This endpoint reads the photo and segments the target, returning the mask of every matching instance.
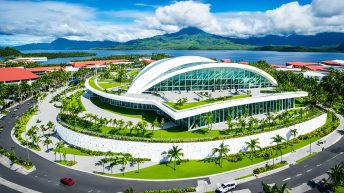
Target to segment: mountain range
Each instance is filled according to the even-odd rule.
[[[342,47],[344,42],[344,33],[335,33],[333,32],[321,33],[314,35],[298,35],[282,36],[270,35],[262,37],[240,38],[230,38],[207,33],[197,28],[190,27],[182,29],[178,32],[155,36],[150,38],[138,39],[125,42],[105,41],[82,41],[70,40],[63,38],[59,38],[49,43],[40,43],[17,46],[14,48],[21,50],[35,50],[39,49],[46,50],[61,50],[74,49],[78,50],[97,49],[126,50],[179,50],[183,49],[194,50],[266,50],[287,51],[296,51],[301,49],[303,51],[343,51],[337,48]]]

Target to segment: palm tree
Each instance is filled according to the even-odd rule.
[[[297,129],[293,128],[295,129],[291,129],[290,131],[291,137],[292,135],[294,139],[296,137],[298,133]]]
[[[263,190],[263,191],[259,193],[289,193],[289,191],[287,187],[287,184],[284,184],[280,187],[279,187],[275,184],[272,186],[268,186],[270,185],[263,183],[265,182],[262,182]]]
[[[116,156],[114,157],[113,157],[109,160],[110,162],[109,166],[111,169],[111,173],[113,173],[112,170],[115,165],[118,165],[119,158]]]
[[[247,147],[245,148],[250,149],[251,155],[251,159],[253,159],[253,153],[254,155],[257,148],[260,149],[258,138],[254,139],[250,139],[250,140],[249,142],[245,142],[247,146]]]
[[[233,119],[232,116],[228,115],[227,118],[227,125],[229,130],[232,129],[232,128],[234,125],[233,121],[232,123]]]
[[[105,172],[104,169],[105,169],[104,165],[107,163],[107,159],[103,158],[104,159],[100,159],[95,165],[99,166],[102,165],[103,169],[103,174]]]
[[[271,138],[272,140],[273,141],[270,143],[274,143],[278,146],[275,147],[280,151],[281,155],[281,163],[282,161],[282,153],[281,149],[280,144],[283,140],[284,141],[286,140],[282,137],[283,136],[277,135]],[[273,159],[274,161],[274,158]]]
[[[60,141],[55,144],[55,148],[59,153],[60,159],[61,161],[61,150],[64,146],[64,143],[61,141]]]
[[[50,143],[51,144],[52,144],[52,140],[47,136],[46,136],[43,142],[43,145],[46,145],[47,149],[47,151],[48,151]]]
[[[212,129],[213,120],[213,116],[212,113],[207,113],[206,115],[201,118],[206,122],[206,123],[208,126],[208,131],[211,131]]]
[[[47,128],[49,129],[53,129],[54,125],[54,123],[50,121],[47,123]]]
[[[217,158],[218,157],[220,167],[222,167],[222,161],[223,157],[227,155],[227,154],[230,150],[229,151],[229,146],[224,144],[224,142],[222,142],[218,148],[213,148],[212,152],[212,156],[215,156],[213,155],[218,154]]]
[[[156,117],[152,124],[153,132],[154,132],[155,127],[159,127],[159,125],[160,125],[157,117]]]
[[[134,158],[134,160],[137,164],[137,173],[139,173],[140,165],[140,163],[144,163],[144,159],[140,158]]]
[[[122,175],[124,176],[125,165],[129,164],[128,163],[128,159],[129,157],[125,155],[124,156],[123,155],[121,159],[122,167]]]
[[[184,153],[182,153],[182,148],[180,148],[177,146],[173,145],[171,149],[169,149],[166,153],[166,151],[162,153],[162,155],[166,155],[169,160],[170,163],[173,159],[174,166],[174,170],[176,170],[176,161],[181,161],[181,157],[185,156],[184,155]]]
[[[164,118],[161,118],[160,125],[159,125],[162,130],[165,124],[165,122]]]
[[[344,185],[344,162],[341,163],[336,165],[329,170],[331,171],[326,172],[329,177],[327,178],[329,179],[324,179],[326,185],[332,189],[334,191],[336,191],[336,188]]]

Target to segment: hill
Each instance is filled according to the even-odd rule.
[[[113,46],[119,44],[118,42],[110,41],[84,41],[70,40],[63,38],[59,38],[49,43],[44,43],[28,44],[20,46],[15,46],[16,49],[23,50],[69,50],[67,49],[74,50],[85,50],[94,48],[101,47]]]
[[[242,49],[249,49],[255,47],[250,45],[233,43],[232,41],[225,37],[215,35],[207,33],[197,28],[185,28],[175,33],[160,35],[149,38],[134,40],[123,43],[118,45],[105,48],[105,47],[99,49],[105,49],[128,50],[218,50],[223,49],[227,50]]]

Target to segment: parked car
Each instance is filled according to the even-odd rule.
[[[68,177],[64,177],[60,179],[60,182],[65,185],[70,186],[74,185],[75,183],[76,182],[72,179]]]
[[[218,187],[215,191],[215,193],[225,193],[230,191],[231,190],[236,188],[237,186],[237,182],[235,181],[229,181],[231,182],[224,183],[219,186],[221,187]]]

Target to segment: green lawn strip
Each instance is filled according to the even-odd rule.
[[[107,89],[120,86],[122,85],[122,83],[116,82],[101,82],[99,79],[98,81],[98,85],[104,89]]]
[[[75,165],[76,164],[78,163],[76,161],[68,160],[62,160],[60,161],[56,161],[56,163],[70,167]]]
[[[65,147],[61,148],[52,150],[55,152],[62,153],[63,153],[75,155],[84,156],[90,156],[89,154],[82,152],[79,150],[72,147]]]
[[[74,103],[78,105],[76,106],[80,106],[82,111],[85,111],[86,110],[82,102],[81,101],[81,95],[83,95],[84,91],[82,90],[80,91],[78,91],[67,98],[64,100],[69,100],[68,103]]]
[[[176,171],[173,170],[173,163],[165,164],[160,164],[141,169],[139,173],[136,171],[126,172],[123,177],[122,174],[105,174],[103,175],[128,178],[149,179],[166,179],[187,178],[192,177],[209,175],[233,170],[238,169],[266,161],[267,160],[261,157],[251,159],[245,156],[244,156],[243,160],[236,162],[230,162],[226,160],[223,161],[223,166],[221,167],[213,162],[207,162],[195,160],[191,160],[187,162],[182,163],[176,167]],[[303,147],[309,145],[309,139],[305,140],[299,140],[301,141],[293,146],[287,146],[286,148],[282,149],[283,155],[290,152],[294,149],[298,149]],[[313,142],[319,139],[321,137],[314,137],[311,141]],[[280,157],[279,153],[274,157]]]
[[[264,167],[257,168],[253,170],[254,175],[255,174],[259,174],[264,173],[269,171],[274,170],[278,168],[280,168],[289,164],[288,163],[287,161],[282,161],[284,162],[280,162],[269,165],[265,165]]]
[[[235,180],[239,180],[251,177],[253,176],[253,174],[250,174],[236,178],[235,179]]]
[[[309,158],[317,154],[317,152],[314,152],[302,158],[297,160],[296,162],[297,164],[302,162],[303,161],[304,161]]]
[[[236,95],[231,97],[225,98],[219,97],[221,98],[216,98],[205,100],[195,102],[185,103],[182,106],[176,104],[178,103],[170,102],[165,102],[165,104],[169,106],[178,110],[188,109],[191,108],[199,106],[213,103],[223,101],[225,101],[237,99],[251,97],[247,95]]]
[[[102,89],[95,84],[96,77],[93,77],[89,79],[89,85],[93,88],[100,91],[103,91],[103,89]]]
[[[131,109],[120,107],[113,106],[103,102],[98,99],[99,98],[92,97],[91,100],[91,102],[100,108],[116,114],[133,118],[143,119],[149,122],[153,122],[154,121],[156,117],[160,117],[154,111],[146,110],[135,109]]]

